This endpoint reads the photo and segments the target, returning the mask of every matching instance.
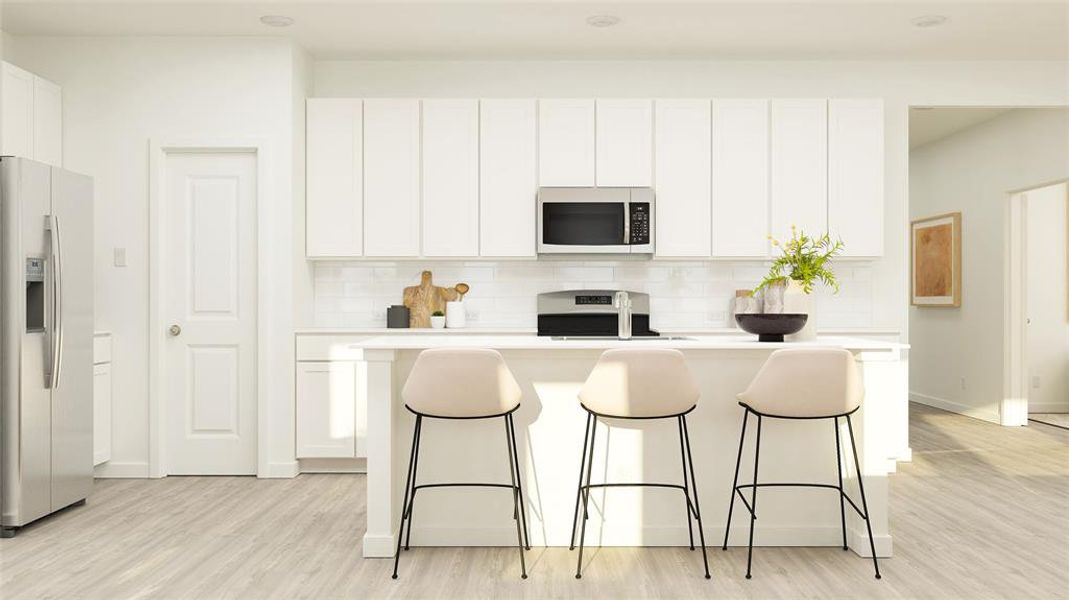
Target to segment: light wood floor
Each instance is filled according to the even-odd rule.
[[[745,549],[710,550],[713,581],[701,578],[698,555],[683,549],[593,549],[582,581],[573,579],[575,554],[563,549],[533,549],[529,554],[530,580],[519,580],[516,549],[414,549],[403,556],[401,580],[390,580],[391,561],[361,559],[359,548],[363,530],[365,485],[363,476],[307,475],[291,480],[174,477],[162,480],[99,480],[87,507],[72,509],[0,543],[0,598],[317,598],[676,598],[699,597],[782,598],[1069,598],[1069,431],[1037,424],[1012,430],[914,404],[910,421],[914,462],[902,465],[892,480],[892,530],[895,537],[895,557],[882,562],[883,580],[875,581],[868,561],[834,548],[756,549],[754,580],[744,580]]]

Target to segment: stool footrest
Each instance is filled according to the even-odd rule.
[[[499,483],[475,483],[463,482],[461,483],[439,483],[415,485],[411,487],[415,490],[427,488],[465,487],[492,487],[510,489],[517,489],[517,486]]]
[[[858,514],[862,519],[868,519],[868,514],[855,504],[855,503],[845,491],[836,485],[813,483],[798,483],[790,482],[788,483],[773,483],[741,484],[735,486],[735,491],[746,507],[752,518],[756,519],[754,512],[746,498],[742,493],[742,489],[760,487],[793,487],[818,488],[835,490],[839,491],[841,495],[851,506]]]

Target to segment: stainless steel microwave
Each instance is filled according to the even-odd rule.
[[[651,188],[599,187],[541,187],[537,199],[538,254],[574,253],[650,254],[654,253],[654,193]]]

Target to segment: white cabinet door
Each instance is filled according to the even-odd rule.
[[[790,238],[792,224],[811,236],[819,236],[827,231],[827,101],[823,99],[792,99],[788,100],[773,100],[771,106],[771,234],[782,242]]]
[[[33,159],[53,166],[62,166],[62,94],[61,87],[49,81],[35,76],[34,81],[33,127]]]
[[[616,99],[612,100],[596,100],[596,185],[601,186],[630,186],[647,187],[652,185],[652,167],[653,133],[652,104],[651,100]]]
[[[477,256],[479,231],[479,109],[477,100],[434,99],[422,101],[422,207],[423,255],[429,257]]]
[[[711,251],[711,102],[707,100],[687,100],[659,100],[655,101],[656,119],[655,147],[656,216],[656,252],[658,257],[708,257]]]
[[[111,438],[112,424],[112,386],[111,363],[94,364],[93,374],[93,464],[98,465],[111,459],[112,446]]]
[[[418,256],[420,252],[420,122],[419,101],[410,99],[366,99],[364,103],[364,255],[369,256]]]
[[[33,141],[34,119],[33,103],[35,75],[6,62],[0,65],[2,78],[2,103],[0,109],[0,154],[5,155],[33,158]]]
[[[769,120],[767,100],[733,99],[713,101],[713,126],[712,243],[714,256],[729,257],[763,257],[768,255],[769,193]]]
[[[883,103],[878,99],[843,99],[829,101],[829,136],[828,141],[829,177],[828,224],[831,235],[841,237],[845,244],[843,256],[881,256],[883,252],[884,135]]]
[[[539,185],[544,186],[595,186],[595,105],[593,99],[544,99],[539,101]]]
[[[296,458],[351,458],[355,456],[356,394],[356,368],[354,362],[298,362],[296,374]]]
[[[337,98],[307,99],[306,110],[307,149],[306,216],[306,252],[308,257],[355,257],[362,255],[363,233],[363,211],[362,104],[360,100]]]
[[[480,255],[494,257],[534,257],[536,252],[537,145],[537,124],[536,101],[531,99],[481,100],[480,110]]]

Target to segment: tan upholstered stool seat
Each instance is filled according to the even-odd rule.
[[[579,397],[584,408],[600,416],[627,418],[664,418],[686,413],[695,407],[699,397],[699,391],[681,352],[673,349],[656,348],[608,349],[601,356],[579,392]]]
[[[402,390],[402,398],[411,411],[425,415],[441,418],[484,418],[502,415],[518,408],[522,394],[519,386],[500,353],[491,349],[469,348],[439,348],[425,350],[418,357]]]
[[[743,404],[760,414],[785,418],[815,418],[839,416],[854,412],[861,404],[863,388],[853,354],[847,350],[838,348],[791,348],[774,351],[745,391],[736,396]]]

